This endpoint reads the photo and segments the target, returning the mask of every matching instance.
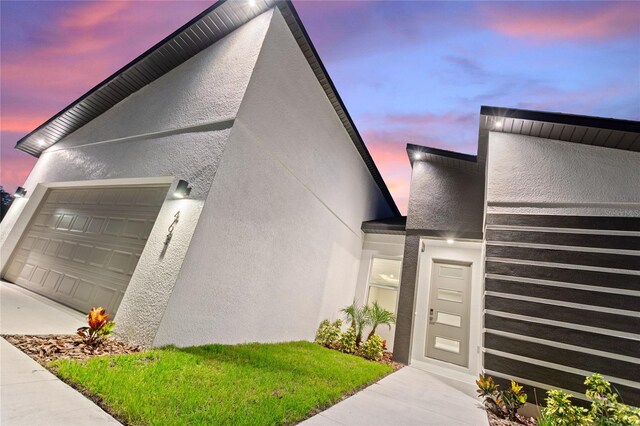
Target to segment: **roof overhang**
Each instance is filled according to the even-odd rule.
[[[16,148],[37,157],[45,150],[91,121],[121,101],[162,76],[221,39],[252,19],[274,7],[278,7],[341,122],[362,158],[392,211],[397,216],[401,215],[384,181],[316,51],[293,5],[290,0],[257,0],[253,2],[242,0],[220,0],[183,26],[120,69],[30,133],[17,142]]]
[[[486,160],[489,133],[494,132],[523,135],[551,139],[568,142],[636,152],[640,152],[640,122],[636,121],[549,112],[486,106],[481,106],[477,155],[472,155],[412,144],[407,144],[406,148],[412,167],[415,161],[429,161],[463,169],[483,171]]]

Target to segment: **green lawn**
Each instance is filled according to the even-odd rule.
[[[163,348],[137,354],[93,358],[83,363],[67,360],[54,361],[51,365],[63,379],[76,384],[102,399],[114,415],[130,424],[143,425],[170,425],[233,424],[268,425],[298,422],[317,409],[328,407],[339,400],[345,394],[377,380],[392,370],[390,366],[372,362],[306,342],[292,342],[275,344],[214,345],[186,348]]]

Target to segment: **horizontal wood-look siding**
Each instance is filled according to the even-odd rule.
[[[487,245],[486,250],[486,256],[491,257],[504,258],[520,260],[529,260],[541,262],[556,263],[573,265],[592,266],[602,268],[624,269],[631,270],[640,270],[640,256],[605,253],[560,250],[539,248],[504,246]]]
[[[485,273],[490,274],[494,274],[512,277],[519,277],[554,281],[557,282],[572,283],[610,288],[633,290],[640,291],[640,275],[630,275],[626,274],[565,268],[513,263],[486,261]]]
[[[522,282],[518,282],[489,278],[485,278],[485,290],[495,292],[526,296],[558,301],[562,301],[587,305],[605,307],[616,309],[634,311],[640,312],[640,297],[629,295],[624,295],[612,293],[581,290],[557,286],[540,285]]]
[[[545,227],[571,229],[604,230],[631,231],[640,231],[640,218],[626,217],[581,216],[538,215],[510,214],[487,214],[487,225],[502,225],[528,227]]]
[[[488,214],[486,232],[484,347],[484,368],[506,377],[517,377],[522,380],[570,390],[584,393],[584,375],[599,371],[613,383],[627,403],[640,405],[640,273],[640,218],[501,214]],[[538,398],[544,398],[544,392],[538,392]]]
[[[580,394],[584,394],[584,383],[585,377],[581,375],[567,372],[563,370],[540,366],[536,364],[515,360],[486,352],[484,359],[484,366],[486,370],[496,371],[510,377],[517,377],[536,382],[543,383],[551,388],[561,388],[576,392]],[[624,402],[633,405],[637,406],[640,401],[640,390],[636,388],[620,384],[612,381],[611,383],[619,392],[623,397]],[[544,392],[537,392],[539,400],[541,394],[546,397]]]
[[[485,328],[534,338],[547,340],[574,346],[578,348],[594,349],[630,357],[640,358],[640,340],[636,340],[604,334],[591,332],[573,328],[562,327],[517,319],[501,317],[490,314],[485,314],[484,321]]]

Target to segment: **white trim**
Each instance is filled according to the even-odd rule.
[[[548,262],[529,260],[514,259],[508,258],[503,258],[487,256],[486,261],[534,266],[542,266],[547,267],[569,269],[602,272],[640,276],[640,271],[634,270],[628,270],[622,269],[591,266],[570,264]]]
[[[640,203],[634,202],[552,202],[526,202],[522,201],[514,202],[492,201],[487,203],[488,207],[552,207],[556,208],[575,207],[599,207],[612,208],[627,207],[640,208]],[[532,213],[521,213],[499,212],[490,212],[489,214],[519,215],[530,216]],[[594,217],[598,217],[598,215],[593,215]],[[587,215],[579,215],[582,216],[589,216]]]
[[[218,121],[171,129],[123,137],[71,146],[61,147],[56,147],[55,144],[46,149],[45,153],[55,152],[65,150],[76,149],[90,146],[106,144],[122,142],[129,142],[150,139],[155,139],[179,134],[201,132],[226,130],[232,128],[236,118],[224,119]]]
[[[528,296],[510,294],[492,291],[485,291],[485,295],[503,298],[507,299],[525,301],[538,303],[555,306],[575,308],[597,312],[601,312],[627,316],[636,318],[640,318],[640,312],[631,311],[606,307],[582,304],[552,299],[546,299]]]
[[[497,230],[514,231],[533,232],[558,233],[578,234],[595,235],[627,236],[640,236],[640,231],[607,230],[595,229],[569,228],[538,227],[530,226],[503,225],[487,225],[486,230]]]
[[[535,359],[513,354],[497,350],[484,348],[483,352],[526,363],[557,370],[586,377],[592,375],[595,371],[584,370],[563,365]],[[613,382],[638,389],[640,389],[640,383],[625,379],[615,377],[606,374],[605,378],[611,382]]]
[[[517,282],[542,285],[553,287],[567,288],[604,293],[626,295],[640,297],[640,290],[633,290],[605,287],[599,287],[590,285],[571,283],[559,281],[553,281],[541,279],[494,274],[486,273],[485,278],[495,279],[504,281]]]
[[[538,318],[515,314],[492,310],[485,309],[485,314],[489,314],[500,317],[514,319],[529,322],[565,328],[578,330],[611,336],[634,340],[640,342],[640,334],[636,334],[614,330],[605,329],[597,327],[586,326],[581,324],[569,323],[541,318]]]
[[[507,332],[498,330],[485,328],[482,332],[515,339],[559,348],[607,358],[636,364],[640,364],[640,358],[617,354],[609,352],[567,344],[555,341],[551,341],[543,339]]]
[[[512,242],[496,241],[488,241],[486,245],[494,246],[507,247],[528,248],[545,249],[558,250],[572,252],[581,252],[592,253],[611,254],[640,256],[640,251],[634,250],[611,249],[605,248],[599,248],[576,246],[529,243]]]

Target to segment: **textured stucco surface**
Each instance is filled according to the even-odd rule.
[[[418,271],[418,260],[420,253],[420,237],[416,235],[406,235],[405,243],[397,315],[397,319],[394,340],[394,360],[401,363],[409,365],[411,358],[411,354],[414,312],[415,308],[416,286],[416,282]]]
[[[555,214],[620,215],[640,215],[640,153],[525,136],[491,132],[489,138],[489,155],[487,189],[487,203],[524,213],[546,212]]]
[[[215,122],[233,119],[237,113],[254,66],[271,14],[270,10],[256,18],[174,69],[130,96],[91,122],[55,145],[53,149],[143,134],[153,133],[165,130],[185,128]]]
[[[481,238],[483,224],[485,179],[483,174],[464,170],[437,163],[422,161],[415,161],[413,165],[410,196],[407,219],[407,229],[435,231],[445,237],[458,237],[465,236],[469,237],[469,233],[478,234],[475,238]]]
[[[141,90],[43,153],[24,185],[36,202],[28,204],[19,220],[11,218],[7,224],[16,223],[15,229],[3,232],[3,242],[17,242],[37,203],[38,194],[34,190],[53,183],[82,181],[89,185],[98,180],[102,183],[140,183],[141,178],[162,177],[174,187],[179,179],[186,179],[193,188],[189,199],[175,200],[168,194],[115,318],[116,332],[137,344],[150,345],[153,341],[204,205],[230,134],[234,119],[254,67],[272,12],[268,11]],[[181,217],[169,245],[164,246],[167,230],[178,210]]]
[[[213,342],[226,343],[312,339],[321,318],[335,318],[340,309],[354,297],[362,245],[360,228],[362,221],[391,214],[385,201],[299,49],[280,13],[276,10],[210,193],[154,344],[161,345],[172,343],[182,346]]]
[[[402,259],[404,252],[405,235],[375,234],[365,234],[364,237],[361,257],[355,296],[356,301],[360,304],[365,304],[368,296],[368,283],[372,258],[375,256],[389,257]],[[387,346],[389,350],[393,350],[394,337],[395,333],[395,325],[392,325],[390,330],[387,326],[382,326],[377,329],[377,332],[382,338],[387,340]],[[337,312],[335,318],[342,317]]]

